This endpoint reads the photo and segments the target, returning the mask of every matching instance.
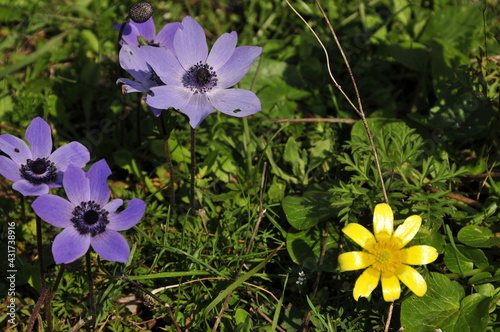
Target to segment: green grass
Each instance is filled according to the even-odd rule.
[[[353,300],[352,288],[360,272],[339,272],[337,254],[356,249],[340,232],[347,223],[359,222],[371,230],[373,207],[384,200],[371,149],[358,116],[330,81],[322,49],[308,29],[283,1],[154,1],[156,28],[191,15],[205,28],[210,46],[223,32],[238,31],[238,45],[263,46],[263,54],[238,86],[258,93],[264,110],[248,119],[230,118],[215,112],[196,129],[196,165],[195,194],[200,210],[190,209],[190,129],[186,117],[171,112],[169,142],[175,174],[176,206],[170,207],[169,176],[160,124],[137,94],[122,95],[116,79],[128,76],[120,70],[117,55],[117,31],[110,26],[122,22],[132,2],[102,0],[14,1],[0,0],[0,132],[22,137],[31,120],[40,115],[52,125],[55,147],[78,140],[91,150],[91,163],[105,158],[113,171],[109,181],[113,195],[126,201],[137,196],[148,203],[146,214],[138,225],[124,233],[133,251],[128,265],[104,261],[92,252],[94,294],[97,316],[91,321],[91,302],[84,258],[66,266],[51,305],[53,331],[68,331],[82,323],[82,330],[109,331],[176,331],[174,319],[183,331],[211,331],[223,307],[218,331],[382,331],[386,323],[389,304],[383,301],[380,285],[368,299]],[[500,297],[498,238],[500,210],[499,157],[499,46],[500,18],[495,1],[420,1],[398,0],[348,1],[332,0],[323,3],[352,68],[378,151],[384,180],[397,225],[413,213],[423,216],[423,226],[412,243],[437,247],[440,256],[435,263],[417,268],[429,285],[428,295],[418,299],[404,286],[390,322],[391,332],[404,325],[407,331],[498,331],[499,325],[497,303]],[[7,256],[8,223],[15,222],[17,324],[8,331],[25,331],[41,291],[34,213],[30,207],[33,197],[22,200],[9,181],[0,177],[0,260]],[[351,99],[356,96],[346,68],[322,15],[313,2],[297,1],[291,4],[302,14],[324,42],[329,54],[333,75]],[[61,268],[52,261],[51,243],[60,230],[43,223],[44,254],[48,285],[53,285]],[[0,325],[8,327],[8,283],[1,281]],[[45,309],[41,310],[43,330],[49,330]],[[315,117],[316,122],[288,121]],[[298,283],[301,270],[306,274],[303,284]],[[2,270],[0,278],[7,280],[8,273]],[[352,122],[326,122],[343,118]]]

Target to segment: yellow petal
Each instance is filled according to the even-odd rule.
[[[407,218],[404,223],[399,226],[394,233],[393,238],[401,240],[401,244],[400,248],[404,247],[407,244],[411,241],[418,231],[421,225],[422,220],[420,216],[414,215]]]
[[[393,232],[393,212],[391,208],[388,204],[382,203],[376,205],[374,212],[373,220],[374,234],[378,242],[385,239],[389,239]]]
[[[361,297],[368,297],[371,293],[377,286],[380,278],[380,272],[372,268],[367,268],[361,275],[357,280],[353,292],[353,296],[356,301]]]
[[[355,223],[351,223],[342,229],[342,232],[345,234],[364,249],[371,247],[375,242],[375,238],[373,234],[367,229],[363,226],[359,224]]]
[[[382,275],[381,279],[381,283],[383,291],[383,296],[385,301],[388,302],[393,302],[398,299],[399,299],[401,292],[399,278],[392,274],[387,276]]]
[[[438,256],[437,249],[431,246],[423,245],[417,245],[407,248],[401,249],[403,259],[403,263],[411,265],[419,265],[428,264],[435,261]]]
[[[349,252],[339,255],[338,260],[340,267],[341,271],[351,271],[356,270],[363,269],[373,264],[375,260],[375,258],[373,255],[366,252],[356,251],[352,251],[354,252]]]
[[[402,264],[396,271],[396,275],[415,295],[419,296],[423,296],[427,290],[427,286],[425,281],[423,277],[413,268],[407,265]]]

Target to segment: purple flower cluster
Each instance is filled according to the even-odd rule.
[[[132,199],[121,213],[115,212],[124,204],[120,198],[109,202],[110,192],[107,183],[107,178],[112,172],[104,159],[93,164],[87,173],[82,169],[90,159],[89,151],[80,143],[72,142],[63,146],[52,152],[52,139],[50,127],[43,119],[36,117],[27,128],[25,137],[30,147],[22,140],[10,134],[0,134],[0,150],[8,156],[0,156],[0,174],[14,182],[12,187],[24,196],[39,196],[31,205],[37,215],[50,224],[64,229],[55,239],[51,249],[56,263],[69,263],[84,255],[91,246],[103,258],[110,261],[127,262],[130,254],[130,249],[124,237],[117,232],[131,228],[141,219],[145,211],[146,205],[141,199]],[[49,189],[63,186],[69,201],[59,196],[49,194]]]
[[[145,100],[157,117],[163,109],[174,108],[189,117],[190,125],[195,128],[210,114],[216,109],[225,114],[240,117],[251,115],[261,111],[260,99],[250,90],[231,88],[242,79],[262,52],[262,47],[245,46],[237,47],[237,32],[224,33],[215,43],[209,53],[204,30],[195,20],[188,16],[180,23],[168,23],[157,35],[152,18],[143,23],[130,22],[124,27],[123,40],[119,56],[120,66],[134,77],[135,81],[121,77],[116,83],[123,83],[123,91],[127,93],[134,92],[149,92]]]

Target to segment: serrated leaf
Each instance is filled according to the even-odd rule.
[[[450,280],[443,275],[436,273],[431,273],[429,278],[426,278],[428,286],[428,291],[423,297],[411,296],[402,303],[401,314],[401,323],[405,328],[405,332],[426,332],[438,329],[449,332],[477,332],[484,331],[488,323],[488,310],[490,299],[479,294],[474,294],[464,297],[465,293],[463,288],[459,283]]]
[[[476,247],[484,248],[491,247],[496,245],[500,245],[500,238],[493,234],[493,232],[488,228],[474,225],[470,225],[463,228],[459,231],[457,236],[459,241],[469,246]]]

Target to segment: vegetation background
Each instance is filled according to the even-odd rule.
[[[499,107],[500,15],[498,1],[422,0],[321,1],[350,62],[379,152],[385,182],[397,224],[413,213],[421,215],[425,224],[414,241],[435,246],[441,255],[435,263],[418,269],[429,282],[429,293],[420,299],[407,292],[395,305],[392,320],[387,323],[388,303],[384,302],[378,288],[369,299],[352,300],[352,287],[360,271],[340,273],[337,266],[338,253],[355,247],[339,234],[347,222],[359,222],[371,229],[373,207],[384,200],[365,132],[356,113],[335,88],[327,73],[325,55],[309,30],[283,0],[152,1],[157,28],[190,15],[204,27],[210,44],[223,32],[238,31],[238,45],[263,46],[263,54],[239,86],[257,92],[264,110],[248,119],[230,118],[218,113],[209,116],[196,130],[196,214],[190,208],[190,129],[185,117],[172,112],[174,126],[169,139],[176,180],[171,185],[159,121],[135,94],[123,95],[115,80],[124,77],[117,60],[117,31],[111,27],[123,21],[133,1],[91,0],[0,0],[0,132],[22,137],[31,120],[40,115],[52,125],[55,147],[76,140],[88,146],[93,162],[105,158],[114,171],[109,183],[114,195],[126,199],[140,197],[149,204],[141,223],[125,233],[133,251],[129,264],[106,262],[93,254],[92,260],[97,318],[89,320],[91,304],[83,259],[68,265],[51,304],[54,331],[90,330],[93,323],[96,331],[175,331],[174,319],[184,331],[211,331],[222,308],[219,331],[380,331],[386,324],[394,331],[405,325],[407,331],[500,331],[497,303],[500,298],[499,246]],[[18,325],[7,326],[7,296],[0,306],[0,324],[10,331],[24,331],[41,291],[34,214],[6,179],[0,178],[0,259],[6,256],[7,222],[16,221],[17,270],[16,291]],[[291,2],[321,37],[329,53],[333,75],[351,98],[356,99],[347,70],[319,9],[312,0]],[[43,229],[45,262],[49,283],[53,283],[60,268],[51,259],[51,241],[60,230],[45,224]],[[164,304],[141,290],[137,283],[171,306],[173,320]],[[170,210],[169,185],[175,188],[177,205]],[[1,281],[0,294],[5,295],[8,284]]]

